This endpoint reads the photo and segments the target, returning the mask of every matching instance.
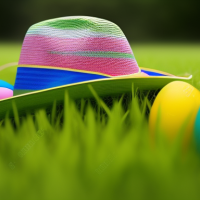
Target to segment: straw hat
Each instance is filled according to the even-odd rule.
[[[31,26],[27,32],[23,43],[20,57],[17,69],[15,82],[13,91],[14,97],[10,92],[4,99],[0,100],[0,117],[4,117],[7,111],[12,111],[13,100],[19,111],[25,112],[36,108],[47,107],[55,100],[62,101],[64,97],[64,91],[67,90],[70,97],[74,99],[91,97],[93,95],[88,87],[89,83],[100,96],[104,96],[113,95],[130,92],[133,85],[143,90],[155,90],[161,88],[168,83],[175,80],[180,80],[187,81],[192,77],[179,77],[160,71],[144,68],[140,68],[137,63],[129,43],[120,28],[115,24],[107,20],[91,17],[77,16],[65,17],[53,19],[41,22]],[[0,83],[0,88],[12,90],[12,87],[4,82]]]

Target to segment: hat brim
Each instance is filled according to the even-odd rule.
[[[156,71],[156,73],[165,74],[165,76],[144,76],[143,72],[133,76],[125,76],[117,77],[106,79],[101,79],[81,82],[73,84],[65,85],[48,89],[36,91],[14,96],[6,99],[0,100],[0,118],[5,117],[8,111],[13,116],[13,104],[16,106],[19,113],[22,114],[33,111],[40,108],[47,108],[51,106],[54,100],[59,103],[63,101],[66,89],[71,99],[89,98],[94,96],[88,86],[91,85],[100,97],[111,96],[130,92],[132,91],[132,87],[134,84],[134,88],[138,88],[141,90],[156,90],[160,89],[170,82],[179,80],[180,81],[189,81],[193,76],[183,77],[179,77],[168,74],[164,72],[148,69],[144,69],[154,73]]]

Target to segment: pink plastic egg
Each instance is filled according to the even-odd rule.
[[[0,100],[14,96],[13,95],[13,90],[7,88],[1,87],[0,88]]]

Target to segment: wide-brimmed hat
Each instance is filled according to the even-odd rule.
[[[92,94],[88,86],[90,84],[98,94],[100,96],[105,96],[126,93],[131,91],[133,85],[143,90],[154,90],[159,89],[168,83],[175,80],[180,80],[187,81],[192,77],[179,77],[160,71],[144,68],[140,68],[137,63],[129,43],[120,28],[115,24],[106,20],[92,17],[78,16],[72,17],[65,17],[53,19],[41,22],[31,26],[26,34],[22,47],[21,53],[17,69],[14,87],[4,82],[0,82],[0,88],[6,88],[7,94],[5,99],[0,100],[0,117],[5,116],[6,111],[11,111],[14,101],[19,111],[25,111],[48,106],[55,100],[62,101],[64,97],[64,91],[67,90],[70,97],[74,99],[91,97]],[[14,96],[10,97],[12,94],[11,89],[13,89]]]

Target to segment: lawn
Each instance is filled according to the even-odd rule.
[[[51,113],[41,110],[32,115],[21,118],[16,117],[15,120],[6,118],[0,125],[0,170],[1,174],[0,185],[0,199],[35,199],[39,200],[70,199],[104,200],[111,199],[149,199],[157,200],[174,199],[199,199],[200,171],[200,155],[196,152],[192,142],[185,152],[181,145],[181,141],[169,145],[160,132],[156,141],[152,141],[148,128],[148,115],[144,113],[145,101],[138,103],[138,97],[133,97],[126,101],[122,99],[115,99],[111,107],[98,99],[98,104],[85,100],[81,100],[78,105],[68,97],[67,92],[65,96],[64,109],[53,104]],[[184,75],[193,74],[192,85],[200,90],[200,74],[199,70],[200,62],[200,44],[132,44],[133,51],[139,65],[143,67],[161,70],[177,75]],[[0,43],[0,66],[10,62],[18,61],[20,50],[20,44],[12,44]]]
[[[0,42],[0,66],[4,65],[8,63],[18,62],[20,54],[21,48],[21,44],[19,43],[6,43]]]

